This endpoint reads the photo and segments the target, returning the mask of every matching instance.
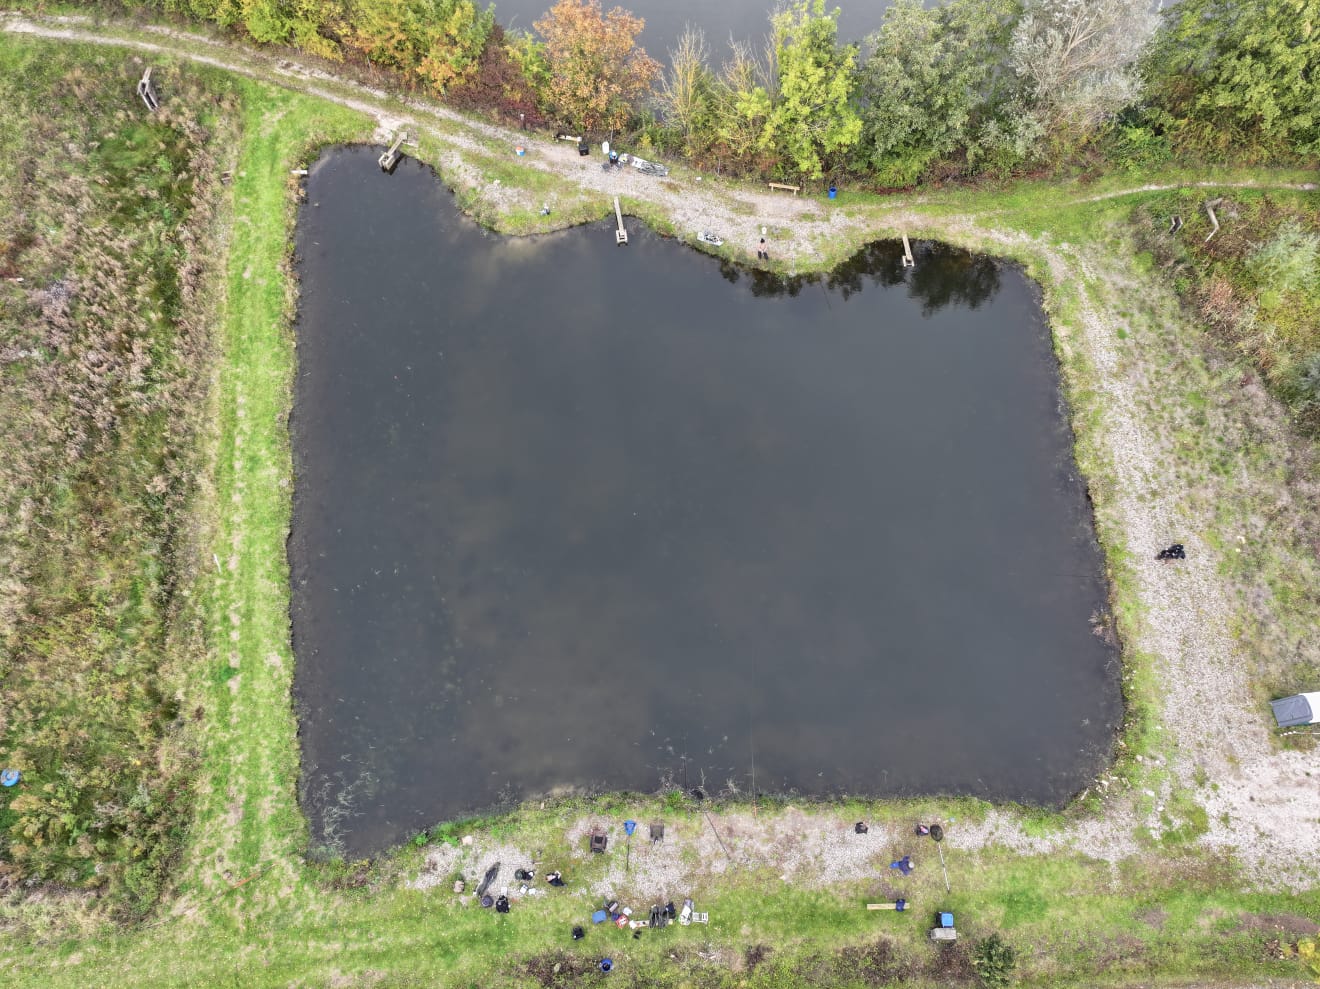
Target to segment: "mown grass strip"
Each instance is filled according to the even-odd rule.
[[[279,866],[278,883],[289,883],[305,833],[296,800],[298,757],[290,695],[293,661],[289,639],[287,539],[291,508],[291,458],[287,428],[294,361],[291,321],[295,307],[288,273],[294,214],[290,167],[311,147],[322,142],[362,139],[370,135],[371,123],[359,113],[243,81],[245,141],[234,174],[234,213],[225,319],[225,361],[220,381],[219,442],[215,463],[218,524],[215,549],[221,571],[210,587],[211,649],[222,674],[208,684],[213,727],[204,764],[209,786],[206,806],[198,818],[208,825],[189,858],[213,874],[196,877],[205,889],[216,892],[264,867]],[[274,880],[268,878],[227,898],[230,904],[246,905]]]

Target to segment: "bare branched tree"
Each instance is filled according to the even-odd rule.
[[[658,103],[662,116],[682,133],[685,142],[690,142],[693,130],[702,111],[709,89],[710,73],[706,62],[708,51],[704,34],[699,28],[687,25],[679,38],[677,47],[670,50],[670,67],[662,80],[658,97]]]
[[[1066,130],[1084,134],[1132,101],[1140,89],[1134,66],[1157,26],[1149,0],[1027,0],[1022,17],[1014,31],[1010,59],[1015,72],[1028,84],[1036,113],[1050,132]]]

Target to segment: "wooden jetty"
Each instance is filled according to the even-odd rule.
[[[902,261],[903,267],[914,266],[915,262],[911,252],[910,244],[906,233],[902,233],[902,239],[904,250]]]
[[[396,138],[391,146],[379,157],[378,162],[381,169],[388,172],[396,166],[400,158],[399,149],[404,142],[407,136],[406,131],[400,133]]]
[[[136,90],[139,96],[147,107],[149,111],[154,112],[159,109],[159,101],[158,96],[151,81],[151,74],[152,70],[149,66],[145,71],[142,79],[138,82]]]
[[[617,223],[616,238],[616,244],[621,245],[627,244],[628,240],[628,235],[623,222],[620,205],[618,197],[613,200]]]

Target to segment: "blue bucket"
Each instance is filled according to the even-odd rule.
[[[837,188],[833,185],[831,185],[828,190],[828,198],[831,200],[835,200],[837,197]]]

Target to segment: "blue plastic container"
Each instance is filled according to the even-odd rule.
[[[828,198],[831,200],[835,200],[837,197],[837,188],[833,185],[831,185],[828,190]]]

